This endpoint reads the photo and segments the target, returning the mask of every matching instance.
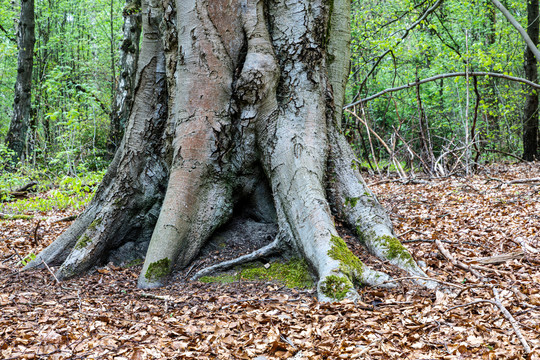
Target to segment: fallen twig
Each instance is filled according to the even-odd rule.
[[[72,216],[68,216],[54,221],[52,223],[64,222],[71,221],[75,220],[78,216],[79,215],[70,215]]]
[[[492,290],[494,295],[495,300],[494,302],[496,305],[511,324],[513,328],[516,335],[522,344],[527,354],[531,354],[531,349],[526,340],[523,336],[520,330],[519,324],[506,308],[504,306],[501,301],[499,295],[499,290],[494,286]]]
[[[512,253],[492,256],[491,257],[475,258],[465,261],[469,263],[492,264],[497,264],[504,263],[511,260],[518,259],[524,256],[524,251],[517,251]]]
[[[412,279],[412,280],[416,279],[434,281],[448,286],[453,287],[460,289],[464,289],[464,287],[460,285],[439,280],[434,278],[417,276],[411,276],[409,277],[404,277],[392,279],[376,285],[371,285],[374,287],[382,285],[387,283],[398,282],[398,281]]]
[[[435,243],[437,246],[442,255],[448,259],[453,265],[469,272],[479,279],[481,279],[484,277],[478,271],[463,263],[455,259],[450,253],[444,246],[440,240],[435,240]]]
[[[520,330],[519,324],[501,302],[498,289],[494,286],[492,289],[494,296],[495,300],[490,300],[484,299],[475,301],[471,303],[456,306],[449,309],[446,311],[459,307],[466,306],[482,302],[486,302],[496,306],[502,312],[505,317],[511,324],[516,335],[522,344],[526,353],[529,354],[531,353],[531,349],[526,340],[523,336]],[[458,261],[445,249],[443,245],[440,241],[436,240],[436,244],[440,251],[453,265],[461,268],[472,273],[475,276],[484,282],[482,275],[477,271],[469,266],[463,263]]]
[[[42,259],[42,262],[53,277],[56,281],[58,285],[60,282],[56,276],[52,271],[46,262]],[[71,290],[73,290],[72,288]]]

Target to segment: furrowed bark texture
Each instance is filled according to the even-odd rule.
[[[138,100],[134,105],[124,139],[91,203],[71,227],[27,265],[27,268],[41,266],[42,261],[52,264],[62,264],[57,273],[58,278],[68,278],[86,271],[95,265],[111,259],[120,262],[141,260],[144,256],[152,230],[158,216],[168,176],[167,158],[170,157],[170,140],[165,126],[168,112],[165,67],[165,60],[158,28],[161,17],[160,8],[146,6],[142,8],[145,32],[143,40],[143,51],[140,56],[137,85],[135,95]]]
[[[124,131],[130,115],[134,100],[134,92],[136,84],[137,65],[139,54],[139,47],[142,24],[141,0],[127,0],[126,5],[123,11],[124,20],[123,29],[123,40],[120,49],[120,72],[110,120],[110,130],[108,142],[108,151],[111,157],[113,156],[120,144],[123,137]]]
[[[319,280],[318,291],[321,301],[356,297],[355,284],[383,285],[391,277],[370,269],[352,254],[336,230],[333,216],[338,215],[357,232],[369,251],[415,275],[425,276],[410,254],[394,236],[390,220],[353,165],[353,154],[338,127],[348,71],[349,2],[342,0],[256,0],[143,1],[144,36],[134,108],[124,141],[95,200],[76,223],[30,265],[57,260],[63,263],[58,272],[65,278],[86,270],[94,263],[110,258],[109,251],[134,243],[143,248],[152,232],[138,286],[144,288],[163,286],[173,269],[187,266],[197,255],[213,232],[233,217],[233,208],[254,207],[249,214],[261,221],[278,223],[279,233],[272,243],[250,254],[200,271],[197,277],[262,257],[285,252],[304,257]],[[133,217],[145,218],[140,232],[132,236],[124,227],[134,226]],[[122,201],[120,212],[114,201]]]
[[[18,54],[17,76],[15,86],[15,94],[14,99],[13,114],[9,129],[5,139],[6,144],[14,153],[14,160],[20,159],[24,151],[26,143],[26,134],[30,120],[31,100],[31,93],[33,62],[33,57],[35,37],[34,0],[23,0],[21,3],[21,9],[17,36]]]

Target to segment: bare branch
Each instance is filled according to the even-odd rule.
[[[350,104],[344,106],[344,109],[349,109],[347,108],[353,107],[361,103],[369,101],[388,93],[399,91],[405,89],[429,82],[441,79],[455,77],[472,76],[476,77],[481,76],[487,76],[507,79],[512,81],[519,82],[523,83],[535,88],[540,89],[540,84],[535,83],[526,79],[508,75],[498,73],[490,72],[458,72],[454,73],[450,73],[442,74],[434,76],[424,79],[402,85],[398,87],[390,88],[384,90],[380,92]]]
[[[538,62],[540,59],[540,52],[521,25],[517,21],[503,5],[497,0],[492,0],[492,2],[502,13],[510,23],[514,26],[526,43],[528,47],[535,56]]]

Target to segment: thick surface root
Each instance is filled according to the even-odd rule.
[[[387,260],[392,264],[405,271],[412,276],[427,278],[426,274],[418,265],[410,253],[399,241],[394,235],[391,220],[372,192],[368,188],[358,172],[352,165],[354,157],[352,151],[342,135],[335,129],[330,138],[331,148],[329,162],[329,173],[333,175],[329,182],[329,197],[336,212],[356,233],[362,242],[372,254],[383,260]],[[416,283],[429,288],[438,287],[436,282],[417,279]]]

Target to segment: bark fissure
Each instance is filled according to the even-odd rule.
[[[78,221],[43,254],[67,253],[58,272],[65,278],[87,270],[92,264],[103,260],[112,249],[118,252],[134,243],[148,247],[138,285],[144,288],[162,286],[173,269],[187,266],[197,255],[214,231],[231,219],[234,208],[252,207],[248,214],[261,221],[278,223],[278,234],[273,242],[254,252],[199,271],[195,278],[274,254],[292,253],[304,257],[318,280],[318,298],[326,301],[357,297],[355,286],[362,284],[381,285],[391,279],[388,275],[369,269],[348,249],[336,230],[334,216],[339,216],[355,229],[369,251],[414,275],[426,277],[411,255],[394,236],[389,218],[352,165],[354,156],[339,129],[345,82],[347,77],[348,20],[349,2],[345,0],[214,0],[178,0],[174,2],[143,1],[145,40],[141,52],[136,99],[124,140],[95,199]],[[131,235],[126,225],[133,226],[135,219],[146,219],[141,231],[146,235]],[[47,262],[58,260],[57,256],[39,256]]]

